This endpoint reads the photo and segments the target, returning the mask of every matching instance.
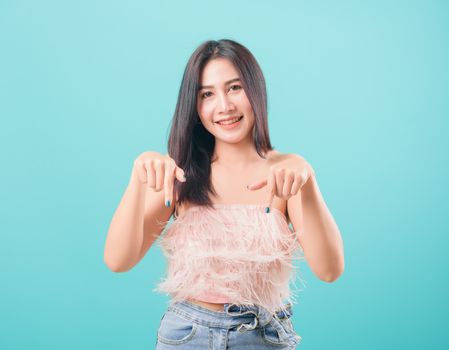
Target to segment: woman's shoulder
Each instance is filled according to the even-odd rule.
[[[268,150],[266,157],[268,161],[274,163],[274,164],[288,159],[304,159],[300,154],[296,153],[282,153],[274,149],[269,151]]]

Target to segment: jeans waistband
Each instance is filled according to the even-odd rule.
[[[257,327],[264,327],[271,322],[273,318],[278,320],[289,317],[293,314],[291,303],[286,304],[283,309],[279,309],[272,313],[260,305],[232,304],[228,303],[224,304],[224,311],[219,311],[211,310],[186,300],[178,301],[171,303],[168,309],[186,318],[194,321],[205,326],[212,327],[231,328],[235,327],[242,332],[253,329]]]

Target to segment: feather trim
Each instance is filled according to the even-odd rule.
[[[171,295],[173,302],[190,298],[212,302],[214,298],[237,304],[258,304],[273,312],[280,309],[284,310],[285,302],[294,304],[297,296],[290,290],[290,284],[296,285],[293,277],[298,277],[291,272],[297,267],[292,261],[304,259],[302,250],[297,239],[297,232],[292,232],[283,213],[274,207],[270,213],[265,213],[263,205],[227,204],[214,204],[212,209],[205,206],[195,206],[188,209],[171,223],[168,221],[160,240],[157,241],[168,261],[167,277],[153,290]]]

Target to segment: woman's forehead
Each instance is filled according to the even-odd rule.
[[[201,75],[200,80],[201,86],[205,88],[207,87],[211,87],[215,85],[220,85],[228,83],[232,80],[239,78],[239,74],[233,64],[227,59],[220,58],[218,59],[214,59],[208,62],[204,68]]]

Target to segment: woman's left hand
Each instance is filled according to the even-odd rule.
[[[309,163],[303,158],[297,155],[291,155],[290,157],[270,167],[269,171],[268,178],[247,186],[248,190],[257,190],[266,186],[268,187],[268,195],[266,212],[269,212],[274,196],[287,200],[298,193],[303,185],[308,181],[311,176],[315,176],[315,172]]]

